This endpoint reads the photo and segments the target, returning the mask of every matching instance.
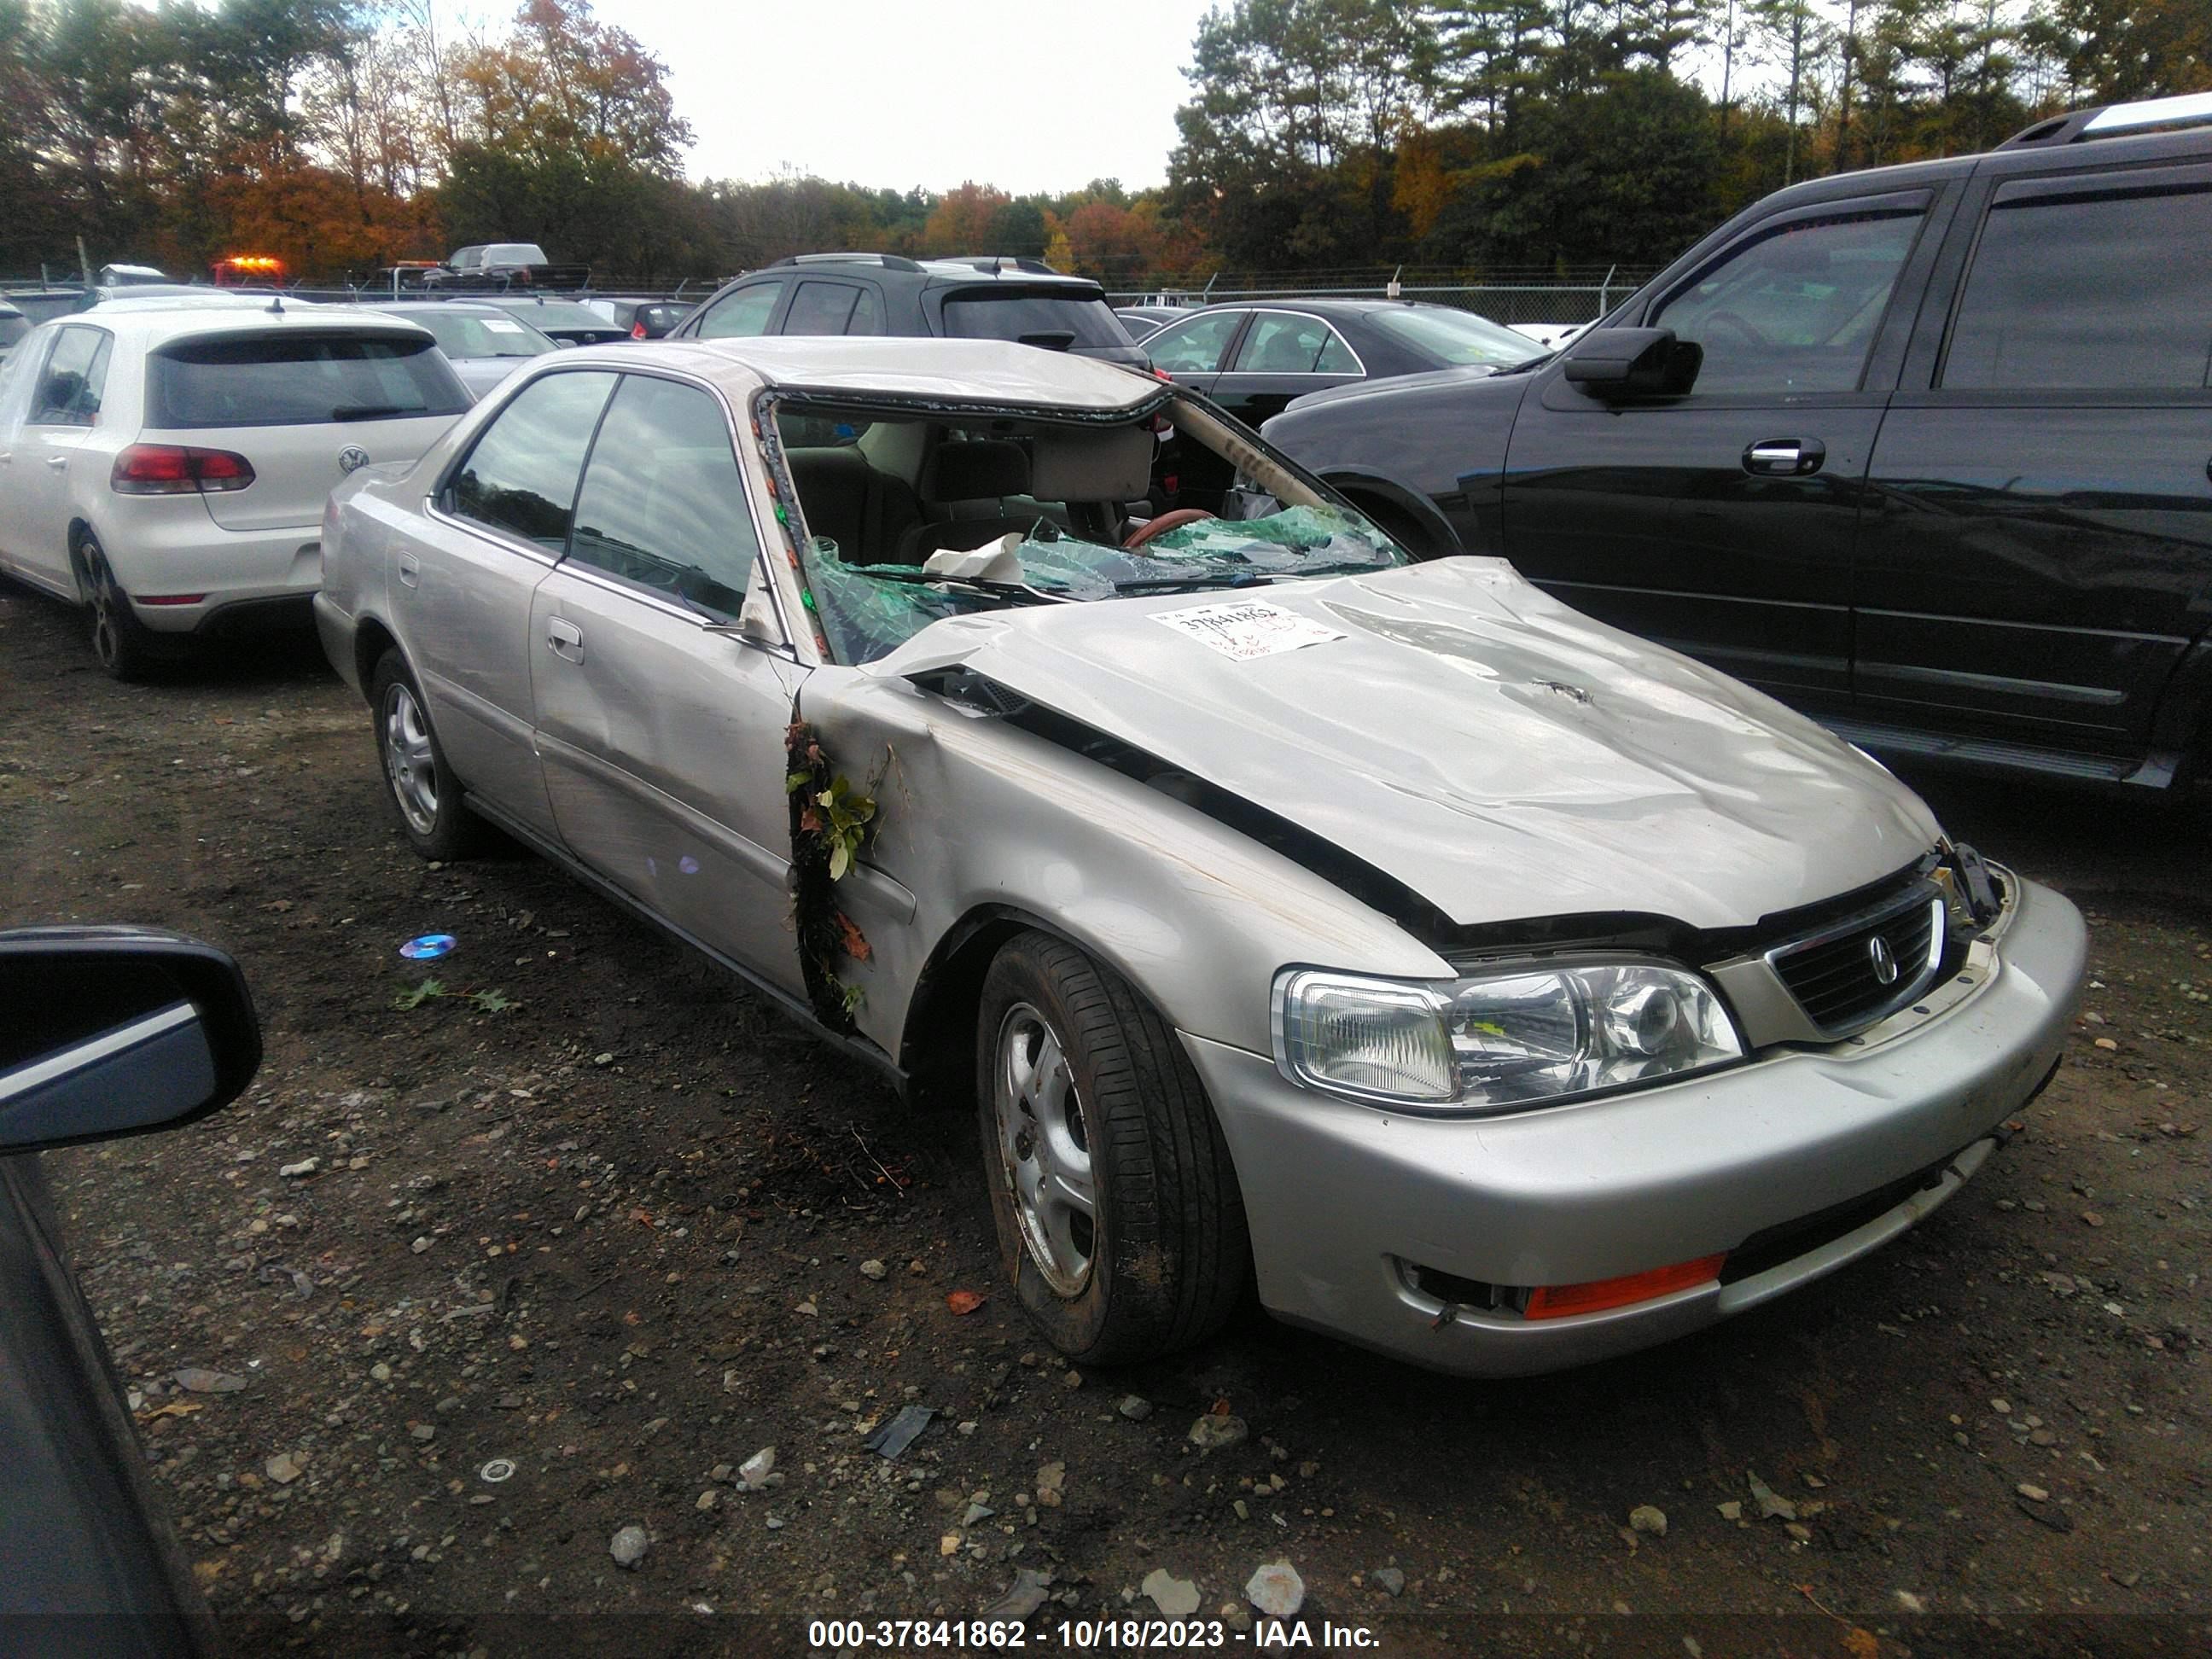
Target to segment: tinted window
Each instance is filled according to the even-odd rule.
[[[712,396],[696,388],[641,375],[625,378],[599,430],[578,502],[570,558],[727,617],[738,611],[758,548],[722,407]]]
[[[557,349],[556,343],[520,319],[501,316],[428,307],[404,313],[407,319],[429,330],[448,357],[460,359],[533,356]]]
[[[779,282],[766,282],[741,289],[711,307],[702,318],[696,334],[702,338],[733,337],[758,336],[764,331],[783,285]]]
[[[1523,336],[1479,315],[1444,307],[1424,305],[1379,310],[1367,313],[1365,320],[1374,328],[1443,366],[1486,365],[1504,366],[1523,362],[1541,354],[1541,349]]]
[[[1145,340],[1145,351],[1157,368],[1174,373],[1212,373],[1220,369],[1228,347],[1245,314],[1240,311],[1209,312],[1188,321],[1170,325]]]
[[[945,333],[953,337],[992,338],[1054,347],[1127,347],[1128,339],[1102,297],[1087,298],[1018,290],[977,289],[948,293],[943,303]]]
[[[102,331],[72,326],[63,331],[50,356],[36,393],[30,418],[34,424],[93,425],[99,411],[110,352],[110,337]]]
[[[27,335],[32,325],[28,319],[18,311],[0,311],[0,349],[11,349]]]
[[[781,332],[788,335],[842,335],[848,331],[848,325],[862,290],[854,284],[811,280],[799,283]]]
[[[450,487],[453,509],[461,515],[521,537],[557,554],[565,549],[584,454],[617,376],[602,371],[550,374],[526,388],[502,408],[478,438]]]
[[[879,309],[877,296],[873,289],[863,287],[845,331],[851,335],[874,335],[880,332]]]
[[[1328,324],[1310,316],[1297,313],[1262,312],[1255,313],[1253,324],[1238,349],[1234,366],[1237,372],[1297,374],[1354,373],[1349,351]],[[1341,367],[1324,366],[1325,357]]]
[[[1989,213],[1961,301],[1944,368],[1942,385],[1954,388],[2203,388],[2212,385],[2212,266],[2203,252],[2212,246],[2212,188],[2000,200]]]
[[[1875,330],[1920,223],[1917,212],[1860,215],[1791,223],[1732,252],[1693,284],[1664,302],[1649,320],[1705,349],[1695,391],[1798,392],[1856,388]]]
[[[255,427],[457,414],[471,401],[430,339],[380,334],[289,333],[280,336],[234,334],[179,343],[149,358],[148,427],[156,429]]]

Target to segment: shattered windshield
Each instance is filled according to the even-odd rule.
[[[823,634],[836,660],[853,665],[881,658],[941,617],[1018,606],[1100,602],[1165,592],[1229,590],[1402,565],[1409,556],[1361,514],[1329,501],[1305,477],[1202,409],[1177,400],[1164,413],[1104,428],[1011,418],[975,422],[888,418],[878,411],[781,408],[776,425],[805,532],[804,566]]]

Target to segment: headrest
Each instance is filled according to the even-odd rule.
[[[1030,471],[1028,458],[1019,445],[1006,440],[951,440],[939,444],[924,468],[920,495],[924,501],[942,503],[1030,494]]]
[[[840,477],[864,480],[871,466],[866,456],[852,447],[787,447],[784,456],[802,495],[811,488]]]
[[[1122,426],[1103,431],[1049,430],[1040,432],[1032,441],[1030,494],[1040,501],[1086,502],[1127,501],[1145,497],[1149,490],[1155,447],[1154,434],[1145,426]]]

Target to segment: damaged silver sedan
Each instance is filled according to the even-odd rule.
[[[1050,1340],[1085,1362],[1133,1360],[1201,1340],[1229,1318],[1249,1284],[1274,1315],[1449,1371],[1528,1373],[1636,1348],[1747,1309],[1876,1248],[1955,1194],[2054,1070],[2084,965],[2084,928],[2068,901],[1954,846],[1920,801],[1865,756],[1759,693],[1568,610],[1488,558],[1414,562],[1372,523],[1200,397],[1111,365],[998,343],[806,338],[669,343],[542,358],[468,414],[416,465],[356,474],[329,508],[318,618],[331,660],[367,697],[399,828],[425,857],[459,856],[489,822],[714,957],[921,1097],[975,1110],[1006,1279]]]

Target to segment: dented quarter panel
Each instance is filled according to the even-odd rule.
[[[848,776],[883,775],[875,788],[879,823],[860,878],[838,884],[838,902],[868,937],[871,957],[839,970],[866,992],[855,1018],[862,1034],[897,1056],[918,978],[937,947],[966,917],[991,911],[1026,916],[1077,942],[1122,972],[1184,1030],[1261,1053],[1268,1049],[1268,998],[1273,969],[1289,960],[1350,962],[1383,974],[1434,978],[1449,970],[1432,951],[1325,880],[1180,802],[996,719],[976,717],[896,676],[855,669],[817,669],[801,691],[801,712]]]
[[[1326,624],[1345,637],[1253,660],[1234,660],[1153,618],[1231,597],[1217,591],[996,613],[939,623],[873,666],[886,677],[952,661],[1289,819],[1392,876],[1462,925],[1582,913],[1644,912],[1703,929],[1735,927],[1883,878],[1926,851],[1941,832],[1928,810],[1885,770],[1813,722],[1711,669],[1583,617],[1522,580],[1501,560],[1460,557],[1376,573],[1270,586],[1263,599]]]

